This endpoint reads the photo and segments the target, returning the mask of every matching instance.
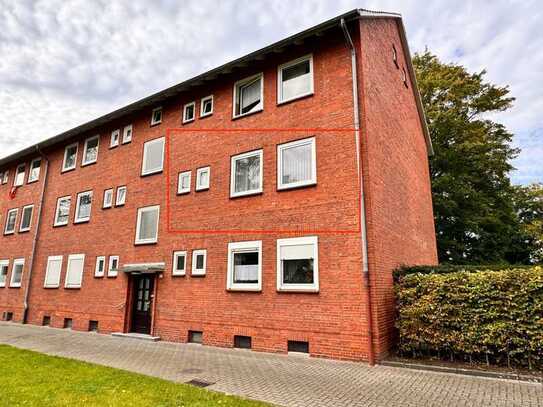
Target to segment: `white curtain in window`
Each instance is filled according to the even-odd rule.
[[[157,234],[158,216],[158,210],[148,210],[150,211],[145,211],[141,213],[140,230],[140,234],[139,238],[142,240],[155,239]]]
[[[311,161],[312,157],[312,147],[310,143],[282,149],[282,180],[283,184],[286,184],[303,181],[310,180],[312,176],[312,165]]]
[[[234,265],[234,281],[238,282],[249,281],[258,281],[258,263],[253,265]]]

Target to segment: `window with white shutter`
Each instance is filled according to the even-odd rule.
[[[80,288],[82,284],[85,256],[84,254],[74,254],[68,256],[67,267],[65,282],[65,288]]]
[[[47,265],[44,286],[46,288],[58,288],[60,284],[63,256],[50,256],[47,261]]]

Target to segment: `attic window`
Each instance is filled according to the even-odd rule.
[[[404,84],[407,89],[408,87],[408,83],[407,76],[405,68],[402,67],[402,79]]]
[[[195,102],[192,102],[185,105],[184,104],[183,113],[183,123],[186,123],[194,121],[195,117]]]
[[[151,126],[159,124],[162,122],[162,107],[159,107],[152,110]]]
[[[263,110],[263,74],[261,73],[244,79],[235,83],[234,88],[234,118],[257,112]]]
[[[398,58],[397,51],[394,44],[393,43],[392,48],[393,61],[395,65],[399,70]]]

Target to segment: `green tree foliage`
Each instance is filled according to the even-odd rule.
[[[427,52],[415,55],[413,61],[436,155],[431,159],[430,166],[439,259],[443,262],[458,264],[526,263],[533,258],[534,247],[527,242],[525,229],[519,216],[520,206],[528,202],[515,196],[523,190],[512,186],[509,176],[512,167],[511,162],[518,154],[520,150],[511,147],[512,135],[503,125],[492,120],[492,115],[510,108],[514,100],[509,94],[509,89],[488,83],[484,78],[485,72],[470,73],[461,65],[443,63],[433,54]]]

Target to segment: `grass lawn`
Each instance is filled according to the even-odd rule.
[[[50,356],[26,350],[22,350],[0,344],[0,406],[77,406],[81,405],[98,406],[251,406],[265,406],[265,404],[225,395],[184,384],[180,384],[125,371],[54,356]]]

